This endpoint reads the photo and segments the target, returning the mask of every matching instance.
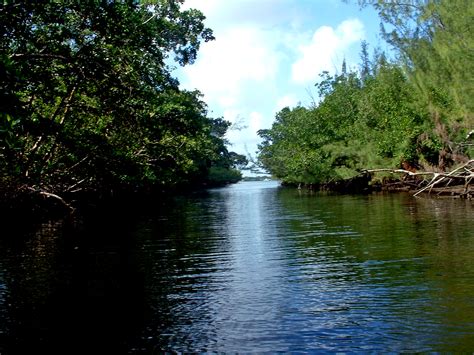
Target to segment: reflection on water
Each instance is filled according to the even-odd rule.
[[[167,201],[139,215],[125,209],[86,219],[80,226],[63,221],[42,225],[35,233],[7,238],[0,242],[0,305],[2,354],[28,342],[32,349],[63,350],[72,343],[82,345],[68,350],[132,353],[175,352],[326,351],[472,351],[474,347],[474,259],[473,206],[471,201],[419,199],[406,195],[330,196],[280,188],[276,182],[247,182]]]

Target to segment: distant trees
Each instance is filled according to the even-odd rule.
[[[471,21],[474,10],[474,3],[467,1],[420,1],[401,2],[375,1],[361,1],[361,5],[373,5],[379,12],[383,22],[391,25],[391,30],[383,32],[384,37],[398,51],[399,59],[390,63],[383,54],[376,54],[370,59],[367,43],[362,42],[360,70],[348,72],[344,63],[339,75],[321,74],[321,79],[317,86],[321,102],[309,108],[299,107],[292,109],[285,108],[277,114],[273,128],[259,131],[262,141],[259,156],[260,163],[275,176],[288,183],[325,183],[355,176],[362,169],[405,166],[421,166],[443,170],[457,161],[466,161],[472,152],[466,138],[473,127],[472,95],[474,72],[472,57],[474,50],[474,30]]]
[[[213,40],[212,31],[204,26],[202,13],[196,10],[180,10],[181,0],[77,2],[62,0],[53,2],[19,1],[5,1],[0,4],[0,89],[2,97],[0,108],[0,175],[3,185],[9,181],[31,188],[59,193],[119,186],[133,188],[148,186],[169,186],[206,181],[211,167],[218,166],[228,170],[233,169],[233,163],[223,139],[227,125],[207,117],[207,109],[198,92],[179,90],[177,81],[171,76],[168,57],[172,55],[177,63],[184,65],[194,62],[201,42]],[[223,126],[219,134],[214,134],[216,122]]]

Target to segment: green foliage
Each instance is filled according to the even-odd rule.
[[[370,61],[367,42],[362,43],[360,72],[348,72],[344,61],[341,75],[331,76],[326,72],[321,74],[321,81],[316,85],[321,101],[314,107],[308,108],[298,107],[291,110],[287,108],[278,113],[272,128],[258,132],[263,140],[259,148],[259,162],[274,176],[290,183],[319,184],[352,177],[367,168],[432,166],[442,170],[457,161],[466,160],[472,152],[469,132],[473,132],[474,106],[472,98],[474,94],[474,28],[472,21],[474,14],[474,2],[461,0],[420,0],[403,2],[384,0],[358,0],[362,6],[371,5],[378,11],[383,24],[390,24],[390,31],[383,29],[383,37],[392,45],[399,55],[397,62],[390,63],[382,53],[376,53]]]
[[[209,184],[215,186],[219,186],[232,183],[236,183],[242,179],[242,175],[239,170],[234,169],[230,169],[222,167],[211,167],[209,173],[208,179],[207,180]]]
[[[422,117],[413,106],[412,90],[400,67],[389,64],[384,60],[378,61],[373,59],[374,67],[367,68],[359,75],[355,72],[332,76],[324,72],[317,86],[322,101],[316,107],[308,108],[283,109],[277,116],[275,122],[270,130],[263,130],[259,132],[264,141],[260,147],[260,163],[275,176],[289,183],[320,184],[355,177],[362,169],[399,165],[403,162],[415,163],[417,159],[416,152],[416,142],[423,123]],[[368,65],[369,61],[363,53],[364,64]],[[363,52],[368,48],[363,47]]]
[[[399,2],[380,0],[360,0],[361,5],[372,5],[379,13],[384,24],[389,25],[390,30],[383,30],[383,36],[398,52],[401,64],[406,72],[418,99],[418,106],[429,112],[430,118],[425,126],[426,139],[442,142],[442,147],[439,152],[440,159],[437,163],[442,169],[469,153],[465,149],[465,135],[474,127],[474,104],[472,99],[474,92],[474,56],[474,26],[472,20],[474,16],[474,2],[462,0],[419,0],[407,2]]]
[[[74,2],[65,0],[52,2],[3,2],[0,6],[0,45],[3,51],[0,59],[1,91],[4,98],[1,105],[0,139],[1,173],[26,184],[60,192],[82,189],[97,189],[123,185],[133,187],[161,185],[166,186],[205,180],[212,165],[223,160],[221,153],[226,152],[224,135],[228,125],[222,128],[219,137],[212,134],[216,121],[207,117],[207,109],[199,93],[179,90],[177,81],[171,77],[167,59],[173,53],[176,61],[182,66],[195,61],[200,42],[214,39],[211,31],[203,26],[204,15],[196,10],[180,10],[180,0],[166,0],[123,2]]]

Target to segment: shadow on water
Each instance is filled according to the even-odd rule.
[[[10,223],[9,228],[3,230],[0,242],[0,278],[1,354],[56,353],[61,354],[126,353],[129,340],[142,327],[144,316],[143,275],[136,270],[132,254],[133,241],[130,237],[130,230],[134,228],[134,215],[123,210],[115,209],[95,212],[82,218],[46,221],[27,226]]]
[[[145,206],[110,206],[73,220],[56,220],[35,225],[4,229],[0,243],[0,353],[114,353],[209,352],[388,351],[468,351],[474,349],[474,303],[471,296],[474,292],[474,238],[472,226],[474,208],[470,201],[418,199],[405,195],[330,196],[280,188],[273,182],[255,182],[214,189]]]

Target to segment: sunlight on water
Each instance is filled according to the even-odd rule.
[[[450,349],[453,345],[468,348],[474,346],[472,339],[466,342],[465,335],[474,330],[473,322],[474,306],[453,289],[452,284],[472,290],[474,285],[472,274],[467,279],[453,279],[454,269],[438,269],[440,261],[449,262],[445,254],[447,247],[459,258],[468,256],[473,247],[471,226],[472,206],[460,201],[420,201],[404,195],[382,196],[314,196],[293,190],[280,189],[276,183],[241,183],[228,188],[212,190],[208,195],[185,201],[180,212],[185,224],[163,245],[164,234],[152,231],[142,237],[151,245],[160,244],[149,257],[155,261],[154,280],[148,285],[156,303],[163,307],[147,334],[151,344],[162,350],[187,351],[302,351],[306,350],[377,351],[422,351]],[[459,322],[463,330],[447,321],[448,309],[439,305],[441,292],[453,292],[451,296],[466,313]],[[165,293],[161,288],[164,277],[169,288]],[[456,210],[466,215],[460,220]]]
[[[474,243],[472,202],[460,200],[417,199],[407,195],[332,196],[282,188],[276,181],[247,182],[164,201],[146,211],[133,213],[124,209],[86,219],[77,227],[59,221],[41,225],[34,231],[2,241],[0,259],[0,316],[3,322],[0,335],[9,349],[30,343],[31,349],[50,349],[51,344],[80,344],[81,350],[106,349],[128,353],[179,352],[294,352],[302,351],[383,352],[445,352],[472,351],[474,347]]]

